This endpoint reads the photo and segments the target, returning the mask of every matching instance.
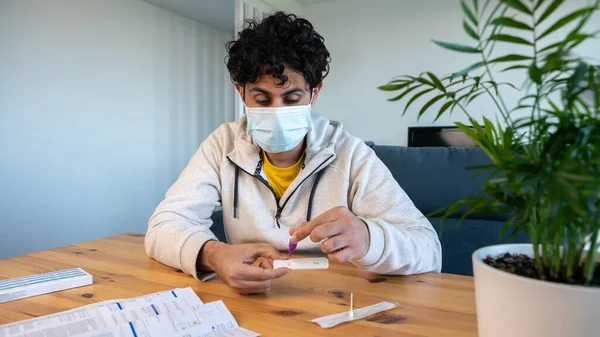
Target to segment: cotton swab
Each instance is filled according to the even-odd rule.
[[[354,316],[354,312],[353,307],[354,297],[353,293],[351,293],[350,302],[351,300],[350,305],[350,317],[353,318]]]

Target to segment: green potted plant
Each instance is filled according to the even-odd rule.
[[[599,31],[589,31],[587,24],[600,7],[600,0],[595,0],[585,7],[560,15],[564,0],[533,0],[463,1],[459,2],[465,15],[463,27],[471,42],[463,44],[434,41],[437,45],[455,52],[479,55],[481,61],[441,78],[428,71],[417,76],[398,76],[378,89],[395,93],[389,101],[405,101],[404,113],[421,98],[419,117],[432,112],[436,118],[458,109],[468,116],[469,124],[455,123],[490,157],[491,165],[474,168],[476,175],[487,174],[480,192],[438,211],[445,218],[463,209],[463,218],[473,213],[510,214],[510,219],[504,224],[503,233],[511,235],[521,230],[528,234],[532,244],[509,244],[485,247],[474,252],[472,260],[474,271],[479,335],[483,337],[496,336],[600,336],[600,267],[599,262],[600,218],[600,68],[593,59],[577,55],[576,47],[597,35]],[[486,96],[490,99],[490,112],[496,111],[495,121],[484,117],[481,122],[469,115],[469,106],[474,100]],[[526,84],[498,83],[493,78],[499,72],[523,72],[527,79]],[[520,98],[515,107],[509,107],[502,95],[512,89]],[[500,44],[521,52],[497,55]]]

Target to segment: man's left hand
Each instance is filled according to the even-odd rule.
[[[332,209],[322,214],[310,221],[303,223],[301,227],[296,230],[290,228],[290,233],[293,242],[299,242],[309,236],[312,242],[320,242],[324,240],[321,244],[321,250],[328,255],[329,260],[335,262],[348,262],[352,260],[361,258],[365,256],[370,244],[370,236],[368,228],[366,224],[345,207],[340,206]]]

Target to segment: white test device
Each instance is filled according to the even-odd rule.
[[[274,269],[283,268],[283,267],[288,268],[294,270],[312,270],[327,269],[329,265],[328,259],[323,257],[321,258],[302,258],[286,260],[274,260],[273,265]]]

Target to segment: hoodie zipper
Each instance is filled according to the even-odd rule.
[[[281,211],[278,212],[279,218],[281,215],[281,213],[293,195],[306,180],[310,177],[316,172],[333,157],[333,153],[324,161],[318,166],[308,175],[302,180],[290,194],[281,207]],[[279,228],[279,223],[278,219],[280,219],[276,216],[278,226]]]
[[[274,198],[276,202],[277,210],[276,215],[276,219],[278,227],[280,228],[279,221],[279,217],[281,213],[281,211],[279,205],[279,201],[274,190],[269,184],[262,176],[251,174],[247,171],[245,170],[231,159],[231,158],[227,157],[228,160],[242,171],[251,176],[255,178],[261,182],[271,191]]]
[[[279,201],[273,188],[269,184],[262,176],[258,175],[251,174],[236,163],[232,159],[228,157],[227,158],[230,162],[236,166],[241,170],[247,174],[255,178],[264,184],[272,193],[276,202],[277,209],[275,217],[278,228],[281,228],[279,220],[281,216],[283,210],[293,195],[305,181],[321,168],[325,164],[335,155],[332,154],[325,160],[299,183],[297,187],[293,190],[285,201],[282,206],[279,206]]]

